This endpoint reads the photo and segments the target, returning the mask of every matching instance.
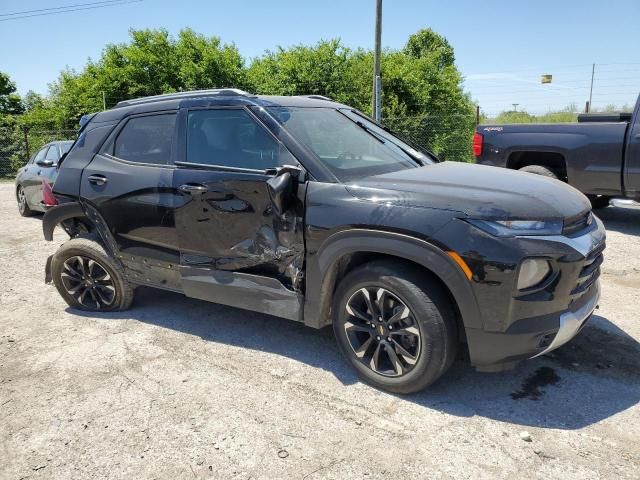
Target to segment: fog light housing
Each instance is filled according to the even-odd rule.
[[[547,278],[551,271],[551,267],[549,261],[545,259],[535,258],[530,258],[523,261],[520,266],[517,284],[518,290],[524,290],[538,285]]]

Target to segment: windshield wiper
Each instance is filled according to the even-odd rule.
[[[357,125],[372,136],[374,138],[383,144],[386,144],[386,140],[383,138],[378,135],[380,134],[378,134],[368,127],[363,123],[359,121],[351,120]]]

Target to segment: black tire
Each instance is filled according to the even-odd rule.
[[[93,236],[88,235],[71,239],[63,244],[53,256],[51,264],[52,280],[58,291],[69,306],[82,310],[91,311],[120,311],[128,309],[131,305],[134,297],[134,289],[126,278],[123,267],[115,260],[110,257],[102,246]]]
[[[454,310],[446,293],[437,281],[427,273],[409,264],[385,260],[371,262],[353,270],[338,285],[333,302],[333,328],[340,350],[364,381],[378,388],[395,393],[407,394],[419,391],[436,381],[451,365],[455,359],[457,347],[456,324]],[[377,305],[382,304],[380,318],[388,317],[389,322],[367,323],[359,315],[369,316],[370,304],[366,302],[363,289],[369,293],[369,298]],[[373,357],[379,347],[381,352],[377,362],[373,362]],[[409,314],[402,320],[392,319],[406,315],[404,307],[408,308]],[[378,292],[375,300],[371,296],[372,291]],[[367,307],[356,307],[362,301]],[[392,331],[393,323],[397,327]],[[395,353],[395,359],[389,349]]]
[[[592,195],[587,195],[587,196],[591,203],[593,209],[600,209],[608,207],[611,197],[606,196]]]
[[[546,167],[538,165],[529,165],[519,169],[519,171],[536,174],[539,175],[554,179],[559,180],[559,178],[554,171]]]
[[[18,185],[16,189],[16,197],[18,204],[18,208],[20,215],[24,217],[28,217],[32,216],[36,212],[34,212],[29,208],[24,191],[24,187],[22,185]]]

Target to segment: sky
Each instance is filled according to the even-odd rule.
[[[401,49],[412,32],[428,27],[445,36],[454,47],[457,66],[465,77],[465,88],[488,115],[515,108],[535,113],[563,108],[573,103],[582,109],[589,98],[592,64],[596,63],[592,103],[594,107],[633,105],[640,89],[640,0],[449,0],[383,0],[382,42],[384,47]],[[30,90],[44,94],[63,68],[82,69],[88,58],[97,59],[106,44],[127,41],[129,29],[165,27],[174,35],[183,27],[189,27],[202,34],[219,36],[224,42],[235,43],[244,57],[250,59],[278,46],[314,43],[321,39],[339,38],[349,47],[371,48],[373,44],[375,0],[325,0],[318,2],[299,0],[178,0],[123,0],[119,5],[81,10],[71,12],[14,19],[13,12],[91,3],[97,0],[2,0],[0,4],[0,70],[9,74],[22,94]],[[541,74],[553,74],[553,83],[544,85],[540,83]]]

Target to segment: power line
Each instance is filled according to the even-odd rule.
[[[114,1],[102,2],[95,2],[86,6],[76,8],[60,7],[53,7],[50,9],[41,9],[40,13],[31,13],[23,15],[21,14],[27,12],[18,12],[0,15],[6,18],[0,18],[0,22],[3,22],[28,18],[52,15],[77,11],[90,10],[107,7],[123,5],[142,2],[144,0],[112,0]]]
[[[9,13],[1,13],[0,17],[20,15],[41,12],[58,10],[77,7],[108,3],[118,2],[122,0],[104,0],[100,1],[92,2],[87,3],[75,4],[63,6],[29,10]]]

